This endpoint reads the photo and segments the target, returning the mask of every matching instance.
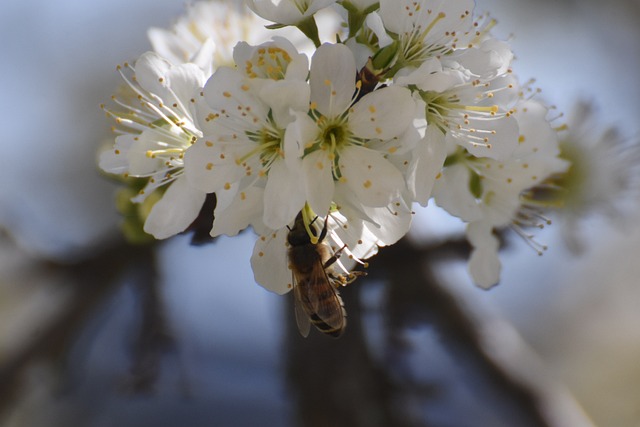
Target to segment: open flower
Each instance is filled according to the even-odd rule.
[[[148,178],[147,186],[132,200],[139,203],[160,186],[169,186],[160,201],[156,202],[145,222],[144,230],[160,239],[168,237],[185,230],[196,217],[205,199],[205,193],[188,185],[184,177],[183,160],[184,153],[202,134],[194,120],[195,99],[201,90],[205,77],[203,71],[194,64],[174,65],[155,53],[145,53],[137,60],[134,67],[127,65],[119,69],[128,87],[136,95],[123,100],[114,97],[114,101],[125,109],[121,112],[105,109],[108,115],[115,118],[120,136],[116,137],[114,148],[101,153],[99,165],[106,172],[141,178]],[[134,77],[126,77],[125,70],[134,73]]]
[[[197,142],[185,156],[186,173],[191,185],[207,193],[215,192],[217,196],[216,218],[225,210],[225,215],[234,217],[234,211],[226,209],[231,206],[247,206],[248,189],[258,187],[264,189],[264,224],[273,229],[282,228],[293,220],[304,204],[304,195],[300,183],[298,159],[294,156],[285,159],[285,129],[293,118],[291,111],[307,110],[309,86],[306,82],[308,71],[307,58],[297,53],[291,44],[281,39],[254,48],[240,43],[233,55],[243,62],[238,69],[222,67],[217,70],[204,87],[204,98],[211,110],[207,116],[207,130],[203,138]]]
[[[509,160],[499,161],[488,158],[479,158],[460,151],[448,159],[448,164],[435,185],[434,196],[436,203],[453,215],[459,217],[469,224],[467,232],[474,249],[470,264],[471,275],[480,287],[489,287],[495,285],[499,277],[499,263],[497,259],[498,242],[493,233],[494,228],[511,227],[536,249],[540,252],[542,248],[521,227],[531,225],[540,225],[536,223],[522,224],[521,208],[522,204],[521,194],[526,190],[537,185],[553,174],[563,171],[567,168],[567,163],[558,157],[560,153],[556,133],[547,120],[547,109],[537,101],[530,100],[523,102],[516,107],[514,117],[519,123],[520,135],[517,141],[517,147]]]
[[[380,13],[386,31],[396,35],[399,44],[396,65],[398,69],[410,66],[417,67],[428,59],[447,53],[459,47],[466,47],[466,43],[459,43],[461,37],[465,37],[470,33],[475,33],[473,25],[473,18],[474,0],[445,1],[435,0],[380,0]]]
[[[560,133],[560,145],[561,157],[570,163],[570,167],[551,176],[525,194],[523,198],[528,205],[534,208],[554,211],[562,223],[561,230],[566,243],[573,252],[580,252],[583,248],[583,243],[579,233],[580,223],[587,218],[599,215],[616,224],[623,224],[635,217],[640,201],[640,145],[637,139],[625,139],[615,127],[603,128],[598,121],[594,104],[584,101],[578,101],[568,117],[567,123]]]
[[[342,205],[346,198],[353,203],[371,207],[384,207],[400,196],[406,188],[403,175],[386,157],[396,151],[401,142],[400,137],[412,123],[415,112],[415,103],[407,89],[400,87],[386,87],[367,94],[357,100],[358,89],[355,82],[356,66],[352,53],[346,46],[325,44],[318,48],[312,59],[310,77],[311,99],[311,112],[296,112],[296,119],[286,131],[297,144],[295,153],[286,154],[302,157],[302,177],[307,201],[314,212],[327,212],[333,202]]]

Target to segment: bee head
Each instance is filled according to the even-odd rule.
[[[312,236],[316,238],[318,237],[318,231],[313,223],[306,225],[302,214],[298,213],[293,226],[289,228],[289,232],[287,236],[288,243],[292,246],[298,246],[312,243]]]

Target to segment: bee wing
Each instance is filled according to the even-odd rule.
[[[296,278],[294,273],[293,278],[294,304],[295,316],[298,329],[301,335],[306,338],[308,336],[310,329],[310,321],[309,316],[306,311],[304,307],[304,303],[302,299],[301,290],[300,286],[298,286]]]
[[[303,293],[305,288],[308,289],[306,297],[302,299],[303,307],[315,325],[321,330],[326,333],[339,335],[346,325],[345,313],[342,300],[326,273],[322,263],[318,262],[314,267],[311,274],[308,277],[308,282],[303,286],[299,286]]]

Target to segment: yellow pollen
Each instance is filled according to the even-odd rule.
[[[241,200],[245,201],[244,200],[246,199],[246,195],[245,192],[241,192],[240,195]]]
[[[212,142],[208,140],[206,142],[205,140],[205,144],[207,147],[211,147],[213,146],[213,142]]]
[[[374,105],[370,105],[368,108],[371,113],[375,113],[376,111],[376,109]]]
[[[247,85],[242,85],[241,88],[243,91],[249,91],[250,89],[251,88]]]
[[[211,163],[207,163],[206,168],[208,170],[212,170],[212,169],[214,165]]]
[[[261,251],[258,253],[259,257],[263,257],[264,255],[265,254]]]
[[[223,96],[229,98],[231,97],[231,94],[230,93],[225,91],[224,93],[223,91]]]
[[[363,184],[364,187],[366,188],[370,188],[372,184],[370,180],[366,180]]]
[[[442,173],[438,173],[436,177],[436,180],[441,179],[442,175]]]
[[[382,133],[382,129],[380,127],[376,127],[375,130],[375,131],[377,134],[381,134]]]
[[[518,142],[521,144],[525,142],[525,137],[524,135],[520,135],[518,139]]]
[[[231,184],[227,182],[227,183],[224,184],[224,188],[225,190],[229,190],[231,188]]]
[[[321,162],[317,162],[316,165],[316,167],[320,170],[324,169],[324,164]]]
[[[332,83],[331,82],[329,79],[325,79],[324,84],[327,86],[331,86]]]

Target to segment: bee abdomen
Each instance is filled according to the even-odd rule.
[[[346,316],[347,316],[342,299],[335,289],[327,298],[339,303],[340,310],[333,310],[330,312],[324,313],[309,312],[309,317],[313,325],[320,331],[332,337],[339,337],[343,332],[347,324]]]
[[[334,327],[330,325],[316,314],[313,314],[309,316],[312,323],[319,331],[333,337],[339,337],[343,332],[346,325],[346,314],[343,309],[343,314],[342,319],[336,319],[336,322],[331,323],[340,323],[340,326]]]

